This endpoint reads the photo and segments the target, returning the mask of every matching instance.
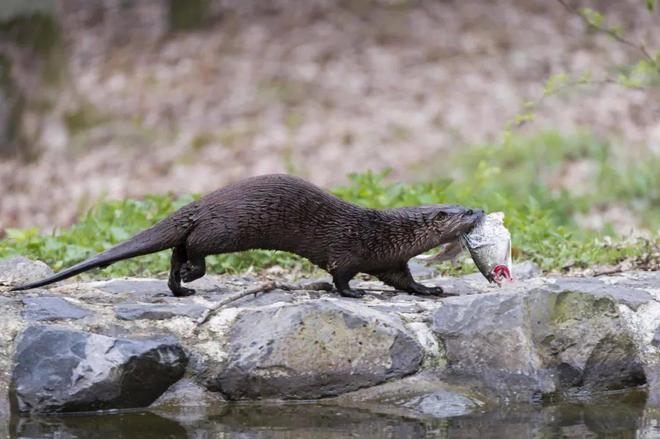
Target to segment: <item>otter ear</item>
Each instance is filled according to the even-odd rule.
[[[449,214],[449,213],[445,210],[441,208],[439,209],[438,209],[432,214],[431,218],[435,221],[441,221],[447,218]]]

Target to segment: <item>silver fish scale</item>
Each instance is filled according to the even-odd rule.
[[[512,263],[511,258],[511,238],[510,233],[503,224],[504,216],[503,212],[495,212],[488,215],[478,224],[473,229],[469,234],[463,235],[462,239],[463,243],[468,249],[477,267],[480,271],[487,279],[491,280],[493,268],[498,265],[504,265],[510,268]]]

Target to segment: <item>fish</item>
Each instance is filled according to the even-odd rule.
[[[464,250],[468,250],[475,264],[481,273],[489,282],[501,285],[503,280],[513,280],[511,273],[512,260],[511,255],[511,235],[504,225],[504,212],[494,212],[487,215],[468,234],[463,234],[456,240],[448,244],[435,256],[418,258],[426,262],[439,262],[456,259]]]
[[[513,280],[511,274],[512,259],[511,254],[511,236],[509,231],[504,225],[504,212],[494,212],[485,216],[483,220],[476,225],[469,233],[461,235],[460,239],[469,252],[477,267],[483,276],[491,283],[495,283],[501,285],[503,278],[510,281]]]

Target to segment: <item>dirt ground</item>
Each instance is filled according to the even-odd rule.
[[[206,192],[243,177],[270,172],[293,172],[325,187],[346,182],[346,173],[391,167],[395,178],[417,179],[431,176],[448,151],[499,139],[506,122],[522,109],[524,101],[541,97],[545,80],[553,74],[591,72],[593,78],[616,77],[616,67],[638,58],[635,50],[589,30],[556,1],[524,0],[491,1],[453,1],[307,2],[277,1],[258,8],[257,2],[218,2],[215,20],[200,30],[165,34],[161,1],[137,2],[131,11],[118,11],[120,1],[108,1],[101,20],[75,1],[60,2],[68,57],[68,74],[47,114],[32,114],[40,129],[35,141],[44,153],[31,164],[8,159],[0,163],[0,228],[38,226],[46,229],[71,223],[85,208],[102,198],[136,197],[153,192]],[[660,90],[631,90],[615,85],[585,87],[543,101],[535,122],[527,125],[522,134],[552,128],[568,135],[584,128],[613,143],[628,155],[660,154]],[[648,13],[637,0],[597,4],[598,9],[629,31],[629,38],[660,49],[660,15]]]

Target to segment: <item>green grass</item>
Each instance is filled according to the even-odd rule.
[[[586,267],[596,264],[614,264],[626,259],[641,259],[649,248],[616,235],[608,224],[603,230],[586,230],[575,221],[576,215],[615,205],[628,210],[640,226],[655,232],[654,245],[660,244],[660,172],[660,158],[650,156],[639,162],[627,161],[616,155],[612,147],[587,136],[566,138],[550,132],[530,138],[516,138],[504,145],[488,145],[471,148],[437,166],[437,175],[452,176],[425,182],[392,182],[387,172],[350,175],[348,184],[334,189],[336,195],[360,205],[379,208],[436,203],[457,203],[490,211],[503,211],[507,215],[505,221],[512,234],[514,259],[531,259],[547,270],[558,270],[565,266]],[[43,260],[57,270],[71,265],[126,239],[192,200],[192,196],[151,195],[141,200],[102,201],[74,225],[43,236],[37,229],[8,230],[6,239],[0,241],[0,258],[17,255]],[[310,264],[284,252],[251,251],[242,253],[209,257],[207,263],[210,273],[242,271],[250,267],[263,268],[276,264],[288,268],[302,264],[304,268],[311,268]],[[150,275],[167,271],[169,264],[169,251],[115,264],[102,271],[102,276]],[[581,180],[578,188],[557,186],[558,176],[577,163],[588,163],[589,175]],[[441,266],[444,271],[465,272],[475,269],[469,261],[457,267]],[[613,239],[604,239],[606,233]]]

